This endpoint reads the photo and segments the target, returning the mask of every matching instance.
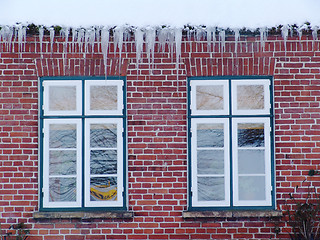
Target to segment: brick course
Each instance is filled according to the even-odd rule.
[[[231,37],[227,38],[224,53],[219,41],[208,45],[206,41],[182,41],[181,59],[176,70],[175,54],[171,55],[169,48],[163,53],[158,51],[159,47],[157,42],[153,63],[149,63],[145,50],[137,67],[133,41],[125,41],[121,53],[121,58],[111,42],[108,58],[107,73],[97,44],[86,52],[74,50],[70,43],[64,53],[64,41],[58,37],[53,45],[53,53],[51,49],[49,36],[44,38],[41,51],[37,36],[28,36],[24,51],[18,52],[18,43],[14,43],[13,52],[4,43],[0,43],[0,223],[2,229],[8,229],[11,224],[24,221],[31,230],[31,240],[85,239],[264,239],[289,238],[285,231],[290,231],[283,221],[279,224],[282,230],[278,236],[274,232],[277,219],[260,217],[232,217],[183,219],[182,212],[187,210],[187,76],[221,76],[270,75],[274,77],[275,139],[275,153],[277,210],[285,210],[284,204],[290,192],[303,197],[309,185],[319,187],[319,176],[307,177],[309,169],[319,170],[320,157],[319,148],[320,132],[319,128],[320,118],[319,102],[320,98],[320,52],[319,41],[313,41],[311,36],[303,36],[302,41],[297,37],[290,37],[284,42],[282,38],[277,36],[269,36],[262,50],[259,37],[242,37],[235,52],[235,40]],[[133,219],[33,219],[32,214],[38,210],[38,77],[49,76],[127,76],[128,152],[128,188],[129,210],[134,212]],[[296,192],[296,186],[301,187],[301,192]]]

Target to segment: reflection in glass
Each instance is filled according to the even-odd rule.
[[[200,147],[223,147],[224,145],[224,133],[223,124],[221,123],[218,123],[214,124],[198,124],[197,127],[197,146]]]
[[[52,111],[66,111],[77,110],[76,107],[76,98],[77,100],[76,93],[76,86],[50,86],[49,89],[49,110]]]
[[[52,178],[49,178],[49,201],[52,202],[75,202],[76,200],[76,178],[56,177]]]
[[[197,182],[198,190],[198,201],[221,201],[225,200],[225,192],[224,181],[224,177],[198,177],[198,184]]]
[[[93,201],[116,201],[117,199],[117,178],[115,177],[94,177],[90,178],[90,200]]]
[[[247,150],[243,150],[239,149],[238,152],[238,165],[239,163],[238,169],[238,173],[241,174],[255,174],[253,173],[260,174],[264,174],[265,172],[265,158],[264,154],[265,152],[266,151],[257,149]]]
[[[76,148],[76,141],[77,137],[76,130],[76,124],[50,124],[49,127],[49,147],[52,148]]]
[[[238,110],[253,110],[264,109],[264,86],[262,85],[238,85],[237,88],[237,104]]]
[[[90,86],[90,110],[117,110],[117,86]]]
[[[50,150],[49,153],[49,175],[72,175],[76,174],[76,164],[77,154],[76,150]]]
[[[197,155],[197,164],[198,174],[224,174],[224,151],[222,150],[198,150]]]
[[[266,199],[265,192],[265,177],[263,176],[239,176],[239,200],[264,200]]]
[[[90,147],[97,147],[116,148],[117,146],[117,125],[115,124],[91,124],[90,127]]]
[[[214,85],[210,86],[206,85],[207,86],[197,86],[196,89],[196,106],[197,110],[223,110],[224,106],[223,85]]]
[[[115,150],[91,150],[90,153],[90,173],[93,174],[116,174],[117,172],[117,151]]]
[[[263,147],[264,145],[264,124],[262,123],[239,123],[238,126],[238,146],[241,147]]]

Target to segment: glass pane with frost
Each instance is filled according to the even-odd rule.
[[[238,147],[263,147],[264,145],[264,124],[262,123],[238,123]]]
[[[224,147],[224,133],[223,124],[221,123],[216,123],[214,124],[197,124],[197,147]]]
[[[223,110],[224,106],[224,98],[223,93],[224,95],[224,90],[223,85],[211,85],[213,86],[207,85],[203,85],[205,86],[197,86],[196,89],[196,109],[199,110]]]
[[[224,151],[222,150],[198,150],[197,155],[197,166],[198,174],[224,174]]]
[[[90,173],[93,174],[116,174],[117,172],[117,151],[115,150],[91,150],[90,153]]]
[[[239,200],[264,200],[266,199],[265,190],[265,177],[263,176],[239,176],[238,188],[239,192]]]
[[[198,177],[198,183],[197,181],[198,191],[198,201],[221,201],[225,200],[225,194],[224,177]]]
[[[76,93],[76,86],[50,86],[49,89],[49,111],[68,111],[77,110],[76,107],[77,106],[76,102],[77,98]]]
[[[49,148],[76,148],[77,144],[77,133],[76,124],[50,124],[49,127]]]
[[[75,175],[77,171],[76,168],[77,153],[76,150],[50,150],[49,153],[49,175]]]
[[[263,110],[264,108],[264,85],[238,85],[237,88],[237,110]]]
[[[98,85],[100,86],[96,86],[92,85],[94,86],[90,86],[90,110],[117,110],[117,104],[118,106],[117,99],[117,86],[104,86]]]
[[[90,200],[93,201],[116,201],[117,199],[117,178],[115,177],[94,177],[90,178]]]
[[[238,152],[238,173],[241,174],[264,174],[265,172],[265,150],[259,149],[247,150],[249,149],[243,150],[245,149],[239,149]]]
[[[117,125],[115,124],[90,124],[90,147],[94,148],[95,147],[116,148],[117,146]]]
[[[69,178],[65,177],[56,177],[52,178],[49,178],[49,202],[75,202],[76,200],[76,193],[77,189],[76,182],[76,178],[74,177]]]

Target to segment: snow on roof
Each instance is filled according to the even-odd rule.
[[[154,26],[164,25],[174,27],[182,27],[185,25],[201,25],[235,29],[244,27],[251,29],[265,27],[274,27],[279,25],[292,24],[302,25],[306,22],[310,22],[314,26],[320,26],[320,0],[157,0],[159,1],[151,0],[0,0],[0,25],[14,25],[17,23],[28,24],[33,23],[37,25],[51,26],[56,25],[69,27],[112,26],[127,25],[139,27]]]

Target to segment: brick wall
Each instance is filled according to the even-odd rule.
[[[141,62],[137,67],[134,42],[130,41],[124,43],[120,59],[119,52],[114,53],[113,43],[110,47],[106,74],[100,49],[96,43],[94,51],[71,51],[71,44],[67,46],[67,53],[63,51],[64,41],[56,37],[52,53],[48,35],[44,39],[41,53],[37,36],[28,36],[24,51],[18,51],[18,44],[14,43],[14,48],[10,50],[4,42],[0,44],[0,219],[2,229],[7,230],[12,223],[25,222],[31,230],[29,239],[37,240],[82,239],[265,239],[288,238],[286,232],[291,230],[283,221],[278,223],[276,218],[254,217],[182,218],[182,212],[187,210],[187,89],[186,84],[187,76],[260,75],[274,75],[275,137],[277,209],[284,210],[289,193],[295,193],[297,197],[304,197],[308,186],[320,186],[319,176],[307,177],[309,169],[319,170],[320,156],[319,144],[320,136],[320,52],[319,41],[313,41],[311,36],[303,36],[301,43],[298,37],[291,37],[285,42],[279,36],[269,36],[263,50],[258,37],[242,37],[236,46],[233,36],[227,38],[224,53],[219,41],[208,46],[206,41],[188,41],[184,39],[182,43],[182,53],[178,71],[175,57],[168,48],[162,53],[156,45],[153,64],[148,59],[145,51]],[[38,210],[38,77],[51,76],[106,75],[127,76],[128,139],[128,187],[129,211],[134,211],[134,217],[129,219],[35,219],[32,214]],[[275,226],[280,226],[282,233],[275,235]]]

